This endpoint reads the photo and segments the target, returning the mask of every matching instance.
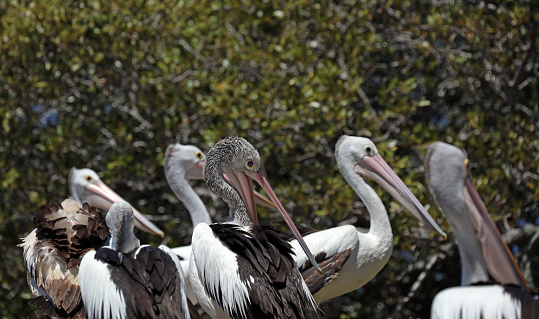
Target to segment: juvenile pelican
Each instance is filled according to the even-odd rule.
[[[191,145],[184,145],[177,143],[168,146],[165,152],[164,163],[165,176],[170,187],[178,198],[180,199],[189,212],[194,228],[200,223],[211,224],[211,217],[204,204],[189,183],[189,180],[202,180],[202,170],[205,159],[205,155],[198,147]],[[189,245],[173,248],[172,251],[179,256],[183,271],[186,276],[186,284],[188,296],[193,303],[198,302],[192,291],[189,276],[189,261],[193,247]],[[255,199],[258,204],[266,206],[274,207],[272,203],[259,193],[255,191]]]
[[[314,311],[316,307],[314,300],[294,263],[291,246],[282,238],[282,234],[268,226],[256,225],[256,208],[251,180],[256,180],[264,189],[317,267],[316,263],[295,227],[264,177],[259,171],[261,164],[258,152],[244,138],[230,137],[221,140],[208,152],[203,172],[204,178],[210,190],[223,198],[230,208],[227,222],[208,225],[201,222],[194,230],[192,242],[193,246],[190,269],[191,284],[200,304],[208,314],[214,318],[310,318],[316,315]],[[232,186],[224,180],[224,172],[229,176]]]

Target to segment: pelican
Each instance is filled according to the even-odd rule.
[[[203,180],[202,172],[205,159],[205,155],[198,147],[191,145],[183,145],[179,143],[167,145],[164,158],[164,166],[165,176],[170,187],[174,193],[182,202],[188,211],[194,228],[201,222],[208,224],[212,223],[211,217],[204,204],[189,183],[189,180]],[[171,249],[179,256],[181,260],[189,260],[192,251],[191,245],[178,247]],[[258,192],[254,191],[256,204],[268,207],[274,207],[273,203]],[[225,178],[228,182],[229,180],[225,173]]]
[[[258,151],[244,139],[237,137],[229,137],[221,140],[208,152],[203,172],[204,178],[210,190],[221,197],[229,206],[229,219],[224,223],[207,224],[203,223],[198,224],[193,232],[190,270],[191,284],[201,306],[212,318],[310,318],[316,316],[316,305],[314,300],[294,263],[291,247],[282,237],[284,235],[269,226],[256,225],[256,208],[251,179],[256,180],[264,189],[278,209],[315,266],[318,267],[296,228],[263,175],[259,171],[261,163]],[[230,178],[232,186],[223,178],[224,172]]]
[[[188,308],[182,270],[177,256],[164,246],[158,248],[146,245],[141,246],[133,232],[135,220],[132,208],[130,204],[124,201],[118,201],[112,204],[106,217],[106,221],[112,233],[110,245],[87,253],[81,261],[79,278],[82,297],[89,318],[189,318]]]
[[[425,159],[427,183],[435,200],[453,228],[458,244],[462,270],[461,287],[448,288],[438,293],[434,298],[431,310],[431,318],[539,318],[539,297],[529,293],[529,289],[507,246],[502,239],[471,180],[469,172],[469,161],[465,153],[456,147],[442,142],[436,142],[429,146]],[[490,276],[498,283],[488,284]],[[472,284],[483,284],[477,287]]]
[[[112,203],[123,199],[103,182],[95,171],[87,168],[77,169],[73,167],[70,172],[69,181],[69,187],[71,194],[76,201],[80,203],[87,202],[92,206],[107,211],[111,207]],[[158,235],[164,238],[164,233],[156,226],[146,218],[137,210],[133,208],[135,219],[135,227],[136,227],[148,233]]]
[[[96,208],[91,207],[86,203],[82,206],[73,199],[66,199],[59,205],[54,202],[41,206],[33,221],[35,229],[25,238],[20,246],[24,248],[24,257],[28,273],[28,284],[34,297],[30,302],[42,314],[52,317],[86,318],[86,314],[81,297],[79,283],[79,264],[84,255],[89,251],[97,249],[106,243],[108,236],[108,229],[105,220]]]
[[[202,172],[205,159],[204,153],[197,147],[193,145],[183,145],[179,143],[167,145],[164,158],[164,166],[165,176],[170,187],[174,193],[182,202],[187,209],[190,215],[193,224],[193,228],[202,222],[209,224],[212,223],[211,217],[204,204],[189,183],[189,180],[203,180]],[[191,254],[191,245],[174,248],[171,249],[179,256],[185,259],[189,259]],[[259,205],[272,208],[275,208],[272,202],[255,190],[255,202]],[[230,182],[228,178],[225,173],[225,179]]]
[[[167,146],[164,158],[164,166],[165,176],[170,187],[178,198],[180,199],[189,212],[194,228],[200,223],[212,224],[211,217],[204,204],[189,183],[189,180],[203,180],[202,172],[205,159],[205,155],[198,147],[191,145],[184,145],[176,143]],[[180,257],[180,261],[184,274],[189,274],[189,261],[193,246],[190,245],[173,248],[172,251]],[[270,207],[274,207],[272,203],[259,193],[255,191],[255,200],[258,204]],[[185,276],[188,296],[192,303],[198,302],[192,291],[190,283],[189,276]]]
[[[311,266],[306,256],[301,250],[296,240],[291,241],[296,257],[296,263],[317,303],[323,302],[359,288],[366,284],[385,266],[391,255],[393,247],[393,237],[388,215],[383,203],[377,194],[365,181],[362,177],[368,177],[380,185],[417,218],[436,232],[445,237],[445,234],[427,212],[417,199],[379,154],[377,149],[373,142],[367,138],[343,135],[337,142],[335,153],[338,165],[344,177],[365,205],[370,215],[370,230],[366,233],[359,232],[352,224],[315,232],[304,237],[305,241],[310,249],[315,255],[324,275],[317,274]]]

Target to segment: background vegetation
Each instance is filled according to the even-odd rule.
[[[528,1],[371,1],[204,1],[88,1],[0,0],[0,115],[2,138],[0,145],[0,315],[5,318],[36,317],[35,310],[26,303],[31,296],[26,284],[20,241],[32,228],[32,218],[41,204],[68,197],[67,178],[70,167],[89,167],[99,172],[105,182],[151,218],[168,234],[164,242],[172,247],[189,243],[192,228],[186,211],[167,186],[162,167],[164,150],[169,143],[195,144],[207,151],[218,139],[231,135],[244,136],[259,149],[270,182],[297,223],[322,229],[348,223],[367,228],[370,220],[361,202],[342,178],[334,159],[334,145],[341,133],[371,137],[385,158],[449,234],[451,229],[427,191],[422,161],[428,144],[439,139],[466,149],[473,164],[473,180],[536,292],[539,283],[538,228],[539,89],[537,47],[539,8]],[[452,234],[446,242],[430,233],[378,187],[389,211],[394,235],[395,251],[387,266],[365,287],[321,305],[328,318],[428,318],[433,296],[441,289],[460,284],[459,259]],[[195,184],[217,220],[223,220],[226,210],[222,202],[210,196],[203,182]],[[274,213],[262,210],[262,222],[278,221]],[[157,245],[161,240],[138,232],[142,241]]]

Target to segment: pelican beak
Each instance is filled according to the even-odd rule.
[[[251,179],[247,175],[242,172],[235,172],[227,168],[224,168],[224,175],[227,182],[232,185],[240,195],[245,205],[250,218],[253,223],[258,224],[256,205],[255,199],[254,192]]]
[[[205,160],[200,161],[192,168],[186,173],[186,179],[190,180],[194,179],[195,180],[203,180],[203,176],[202,173]],[[262,206],[270,208],[276,208],[274,204],[268,199],[257,191],[254,191],[254,200],[256,204]],[[232,184],[230,178],[227,174],[223,174],[225,179],[229,184]],[[232,175],[234,174],[229,173]]]
[[[380,185],[387,191],[402,205],[418,219],[434,231],[441,235],[446,239],[448,237],[428,213],[423,206],[410,190],[379,154],[375,154],[371,156],[365,156],[359,164],[354,167],[354,171],[361,176],[366,176],[372,179]]]
[[[529,288],[507,245],[503,240],[497,228],[493,222],[477,190],[474,186],[470,178],[466,176],[465,183],[464,200],[469,213],[471,222],[477,233],[487,267],[493,278],[502,284],[514,284],[524,288],[529,292]]]
[[[200,160],[202,161],[197,162],[197,164],[187,171],[185,177],[188,180],[203,180],[203,176],[202,174],[205,161],[204,160]]]
[[[245,172],[246,175],[260,184],[273,203],[277,208],[288,226],[293,233],[296,238],[315,269],[320,273],[322,272],[313,255],[306,244],[301,235],[274,192],[264,176],[259,172],[253,172]]]
[[[110,188],[102,181],[98,181],[88,185],[83,192],[81,200],[88,203],[90,205],[107,211],[113,203],[121,200],[126,201]],[[140,213],[139,211],[132,207],[135,219],[135,226],[143,231],[151,234],[158,235],[164,238],[165,234],[156,226]]]

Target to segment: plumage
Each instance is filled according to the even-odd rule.
[[[83,259],[80,266],[80,283],[82,297],[87,310],[88,318],[189,318],[186,296],[185,287],[182,283],[183,275],[176,256],[168,250],[145,245],[141,247],[133,232],[134,222],[133,212],[128,202],[118,201],[112,205],[106,219],[112,233],[110,245],[88,253]]]
[[[431,318],[456,319],[488,318],[496,319],[539,318],[539,311],[538,307],[539,299],[536,295],[531,294],[519,287],[507,285],[508,286],[496,285],[481,285],[479,286],[467,286],[447,288],[438,293],[433,300],[433,304],[431,312]]]
[[[457,238],[461,260],[462,274],[461,281],[462,287],[455,287],[443,290],[435,296],[431,310],[431,318],[500,318],[511,319],[539,317],[539,296],[529,293],[527,285],[507,246],[502,239],[471,180],[469,173],[469,161],[465,153],[456,147],[442,142],[436,142],[429,146],[425,160],[428,186],[434,198],[451,225]],[[496,282],[492,285],[491,278]]]
[[[105,220],[97,210],[86,203],[82,206],[72,199],[65,199],[60,206],[54,202],[40,207],[40,211],[35,216],[33,221],[35,229],[23,240],[24,257],[28,272],[28,282],[34,298],[29,302],[42,313],[51,317],[66,318],[82,318],[86,316],[80,293],[79,280],[79,264],[85,254],[104,245],[108,236],[108,229]]]
[[[246,140],[236,137],[231,137],[219,141],[208,153],[203,174],[210,190],[222,197],[229,206],[229,218],[226,223],[208,225],[201,222],[193,232],[192,244],[193,248],[190,267],[191,284],[200,304],[208,314],[214,318],[311,318],[316,316],[314,300],[293,261],[291,247],[282,234],[268,226],[259,226],[255,224],[256,214],[251,178],[261,184],[288,223],[291,222],[284,209],[263,177],[258,171],[261,165],[258,153]],[[222,176],[225,172],[231,180],[229,185]],[[295,234],[298,230],[293,227]]]

